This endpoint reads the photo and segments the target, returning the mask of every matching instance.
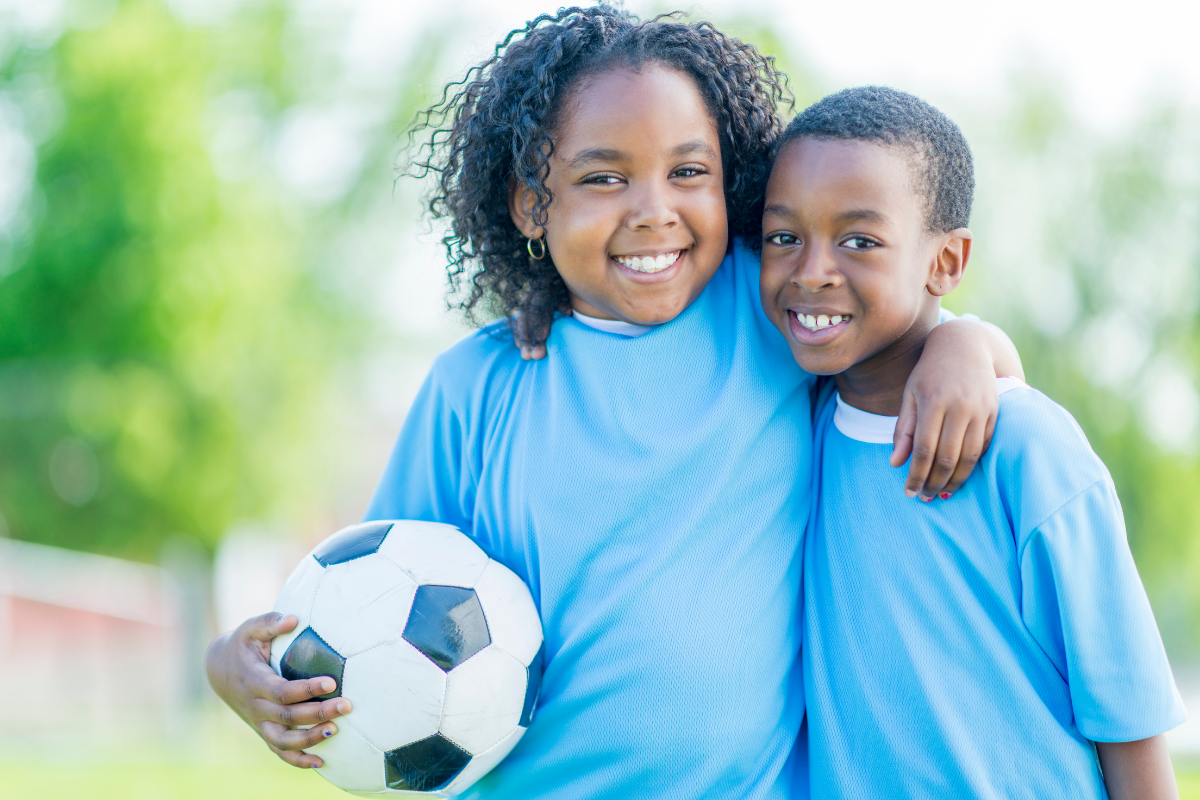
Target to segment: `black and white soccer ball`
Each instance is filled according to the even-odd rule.
[[[528,589],[518,576],[486,555],[472,540],[450,525],[416,521],[376,521],[347,527],[322,542],[295,569],[281,592],[274,610],[299,617],[296,630],[273,641],[270,664],[287,680],[331,675],[339,685],[327,698],[343,695],[352,701],[353,711],[337,720],[338,734],[307,750],[325,761],[319,772],[332,783],[354,794],[399,794],[418,792],[441,797],[459,794],[498,764],[513,748],[531,722],[541,682],[544,651],[540,620]]]

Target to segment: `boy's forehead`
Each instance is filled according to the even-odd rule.
[[[921,200],[915,189],[914,153],[905,146],[865,140],[803,137],[785,143],[774,164],[768,187],[768,205],[787,199],[801,200],[807,205],[814,202],[824,204],[841,200],[858,204],[866,203],[885,213],[899,206],[920,205]]]

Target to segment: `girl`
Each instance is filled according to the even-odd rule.
[[[545,632],[545,672],[536,722],[507,759],[468,793],[489,798],[787,797],[791,758],[805,704],[792,675],[799,643],[800,544],[810,502],[812,377],[800,371],[760,307],[757,259],[729,236],[759,236],[762,193],[785,80],[758,51],[705,25],[666,17],[643,23],[624,11],[602,6],[540,17],[509,36],[435,111],[448,115],[448,128],[435,130],[427,166],[441,177],[431,211],[452,224],[447,244],[453,286],[466,283],[465,311],[487,310],[508,317],[457,344],[438,359],[412,408],[366,518],[412,518],[454,523],[525,580],[538,604]],[[270,640],[296,623],[265,615],[216,640],[208,656],[213,687],[289,764],[320,767],[319,755],[301,753],[337,731],[330,719],[350,710],[348,699],[303,702],[332,689],[332,678],[285,682],[265,664]],[[950,479],[961,449],[972,464],[996,408],[990,335],[980,324],[962,321],[940,326],[910,384],[924,422],[942,435],[946,467],[913,487],[934,492]],[[511,341],[510,322],[517,313],[548,356],[526,361]]]

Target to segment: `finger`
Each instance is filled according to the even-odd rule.
[[[333,678],[326,676],[319,676],[315,678],[287,681],[280,678],[277,682],[273,681],[270,688],[270,693],[265,697],[282,706],[286,706],[309,701],[336,690],[337,684]],[[340,700],[344,698],[334,698]]]
[[[299,703],[291,705],[281,705],[265,701],[257,701],[254,710],[258,719],[275,722],[290,727],[317,725],[347,714],[353,709],[350,701],[344,698],[333,698],[322,702]]]
[[[900,467],[907,461],[912,451],[913,437],[917,420],[917,412],[915,395],[905,390],[893,438],[893,450],[888,462],[894,467]]]
[[[912,453],[909,471],[905,486],[905,493],[910,497],[915,497],[925,485],[932,467],[936,453],[944,416],[944,408],[936,407],[926,410],[918,417],[912,444]]]
[[[242,639],[269,642],[275,637],[292,631],[298,622],[296,615],[283,615],[272,612],[245,620],[237,629],[237,636]]]
[[[324,766],[323,761],[317,756],[308,754],[298,751],[282,751],[276,748],[272,747],[270,749],[282,760],[293,766],[306,769],[311,768],[319,768]]]
[[[279,724],[266,721],[259,725],[262,736],[272,748],[281,751],[297,751],[312,747],[336,734],[337,726],[332,722],[307,729],[291,729]]]
[[[546,358],[547,354],[546,344],[542,343],[531,348],[530,360],[540,360]]]
[[[985,429],[982,449],[984,454],[989,449],[993,438],[998,417],[998,406],[997,409],[992,411],[988,418]]]
[[[970,475],[982,454],[984,447],[984,439],[985,425],[973,420],[969,426],[964,437],[962,449],[958,464],[950,479],[939,495],[942,500],[949,499],[960,487]]]
[[[944,417],[936,452],[930,472],[921,491],[921,496],[929,498],[936,497],[944,491],[945,486],[953,474],[959,463],[965,437],[971,420],[969,416],[951,412]]]

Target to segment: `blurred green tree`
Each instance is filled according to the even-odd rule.
[[[97,28],[67,31],[48,47],[18,40],[0,71],[0,88],[28,122],[46,114],[56,117],[36,149],[36,178],[0,278],[0,516],[13,537],[140,558],[154,558],[163,537],[182,530],[211,544],[238,518],[262,516],[312,491],[323,417],[333,365],[352,354],[366,328],[350,299],[325,289],[314,267],[306,216],[282,200],[269,175],[232,183],[218,178],[205,134],[215,95],[234,90],[259,98],[268,125],[295,98],[284,77],[286,15],[279,4],[253,5],[227,26],[188,26],[152,0],[130,0]]]

